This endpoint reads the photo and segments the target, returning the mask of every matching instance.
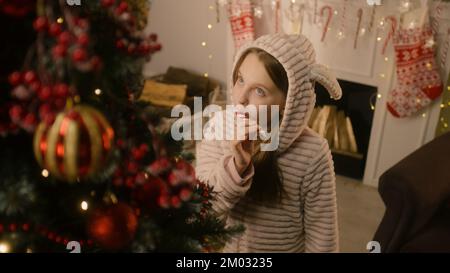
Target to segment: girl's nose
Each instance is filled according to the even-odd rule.
[[[238,99],[238,103],[244,105],[244,106],[248,104],[248,91],[246,90],[242,90],[244,91],[240,92]]]

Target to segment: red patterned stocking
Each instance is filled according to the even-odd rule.
[[[419,111],[428,105],[442,93],[442,83],[435,60],[434,48],[432,44],[433,38],[432,31],[428,24],[422,27],[410,29],[401,29],[395,33],[393,42],[396,54],[397,74],[397,86],[389,93],[387,106],[389,111],[396,117],[405,117],[410,116]]]
[[[231,28],[234,40],[235,48],[237,50],[244,44],[250,41],[253,41],[255,37],[254,30],[254,21],[251,3],[250,4],[250,0],[232,0],[229,6],[229,19],[231,24]]]

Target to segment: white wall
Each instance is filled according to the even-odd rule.
[[[227,43],[232,42],[228,37],[230,34],[228,21],[224,14],[223,9],[220,9],[220,22],[216,22],[216,5],[214,0],[151,0],[152,5],[149,15],[149,24],[146,31],[158,34],[160,43],[162,44],[162,50],[154,55],[149,63],[145,66],[144,73],[147,76],[164,73],[169,66],[173,66],[187,69],[200,74],[208,73],[209,77],[218,80],[224,84],[227,82],[227,63],[230,58],[228,50],[231,48]],[[208,24],[213,25],[211,30],[207,29]],[[206,48],[201,45],[202,41],[206,42]],[[209,9],[210,4],[215,8],[213,10]],[[207,58],[212,53],[212,59]]]

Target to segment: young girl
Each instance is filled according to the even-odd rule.
[[[245,140],[205,140],[197,145],[197,164],[196,171],[198,179],[213,186],[217,194],[213,206],[214,211],[231,225],[243,224],[245,228],[244,233],[231,240],[225,247],[224,252],[338,252],[338,234],[334,168],[330,151],[326,140],[307,127],[307,123],[315,104],[314,82],[319,82],[327,89],[333,98],[340,99],[341,90],[335,78],[331,76],[325,67],[315,63],[315,54],[312,45],[304,36],[277,34],[263,36],[240,50],[236,56],[233,73],[231,98],[233,104],[252,105],[278,105],[280,110],[279,145],[274,152],[264,152],[255,145],[261,142],[248,140],[249,129]]]

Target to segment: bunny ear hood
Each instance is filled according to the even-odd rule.
[[[264,50],[275,58],[281,63],[285,70],[287,75],[289,84],[283,116],[280,127],[279,134],[279,145],[277,151],[280,153],[286,150],[298,137],[306,126],[315,105],[316,96],[314,90],[314,83],[318,82],[326,88],[332,98],[337,99],[341,97],[342,93],[341,89],[334,75],[324,66],[315,63],[315,52],[311,43],[305,36],[300,35],[275,34],[262,36],[254,41],[243,46],[236,54],[233,67],[234,70],[238,61],[245,52],[251,48],[258,48]],[[232,79],[229,85],[233,86]]]

